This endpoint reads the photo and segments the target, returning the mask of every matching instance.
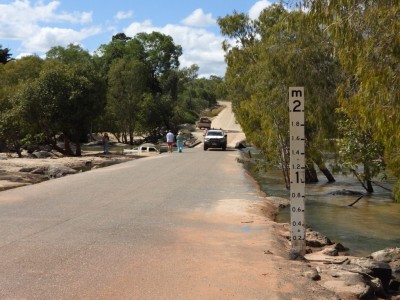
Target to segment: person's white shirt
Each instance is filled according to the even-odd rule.
[[[166,138],[167,142],[174,142],[174,134],[172,132],[168,132],[166,136]]]

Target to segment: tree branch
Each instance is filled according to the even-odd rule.
[[[357,199],[357,200],[347,206],[353,206],[355,204],[365,196],[363,195],[358,198]]]

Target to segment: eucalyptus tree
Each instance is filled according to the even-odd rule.
[[[222,84],[217,77],[211,78],[199,78],[194,81],[194,90],[195,106],[194,108],[197,113],[207,108],[209,108],[217,104],[217,99],[222,99],[221,95],[221,91],[220,87]]]
[[[182,68],[178,71],[175,71],[176,76],[175,77],[177,81],[175,82],[177,98],[176,104],[172,108],[172,118],[171,123],[173,124],[194,123],[198,117],[198,113],[202,110],[208,107],[208,103],[206,99],[202,98],[199,93],[198,78],[199,67],[195,64],[191,65],[192,66]]]
[[[198,76],[199,69],[198,65],[193,65],[191,66],[186,68],[182,68],[181,71],[182,77],[182,81],[181,79],[183,94],[182,92],[183,102],[187,104],[186,105],[189,110],[193,110],[194,98],[194,82],[195,80]]]
[[[0,64],[5,64],[12,60],[12,55],[9,48],[2,48],[2,45],[0,45]]]
[[[177,70],[180,64],[179,58],[182,54],[182,47],[175,44],[171,36],[166,35],[159,32],[146,33],[142,32],[144,33],[139,33],[134,37],[140,41],[144,48],[145,54],[145,59],[150,65],[154,78],[158,78],[167,73],[171,70]]]
[[[210,84],[211,84],[211,88],[215,93],[216,99],[222,99],[227,100],[227,92],[225,83],[224,78],[219,76],[213,75],[212,74],[209,78]],[[210,105],[213,105],[215,103],[210,103]]]
[[[400,48],[399,43],[400,21],[400,2],[393,0],[383,1],[361,0],[354,1],[338,0],[314,0],[312,1],[305,1],[318,25],[322,27],[329,33],[335,44],[335,52],[340,59],[340,63],[347,75],[347,79],[341,84],[339,98],[342,112],[349,118],[356,121],[364,132],[372,131],[371,138],[383,144],[387,166],[398,180],[394,187],[394,196],[400,202],[400,137],[398,133],[400,128],[400,91],[398,87],[400,83]]]
[[[162,115],[163,122],[166,127],[173,127],[171,114],[178,101],[178,90],[179,76],[178,71],[180,63],[179,58],[182,54],[182,47],[175,44],[171,36],[166,35],[159,32],[153,32],[151,33],[139,33],[134,37],[143,45],[145,55],[144,59],[147,64],[149,64],[152,74],[151,90],[154,97],[158,102],[159,110]]]
[[[182,93],[181,97],[187,109],[191,110],[196,113],[197,113],[216,104],[218,99],[224,98],[223,89],[223,78],[216,76],[210,76],[210,78],[198,78],[199,67],[195,64],[191,65],[191,66],[180,69],[181,77],[181,81],[180,81]]]
[[[162,83],[168,83],[169,87],[162,86],[164,90],[170,89],[172,93],[166,94],[158,93],[146,96],[144,103],[144,108],[142,111],[142,124],[141,128],[142,132],[151,132],[155,137],[158,133],[161,125],[165,127],[169,126],[174,127],[179,124],[188,123],[194,123],[198,117],[200,112],[205,109],[216,103],[216,96],[215,89],[216,83],[213,85],[210,80],[203,78],[197,78],[199,69],[197,64],[177,70],[169,71],[169,81],[163,80]],[[172,100],[176,97],[176,101]]]
[[[15,88],[27,81],[27,80],[37,78],[40,72],[43,65],[44,60],[38,56],[34,55],[29,56],[25,56],[17,60],[10,61],[8,64],[4,65],[4,69],[6,73],[5,77],[1,79],[3,88]]]
[[[236,46],[224,44],[228,66],[226,77],[226,83],[239,121],[246,134],[246,137],[265,153],[266,158],[272,163],[280,163],[287,186],[289,188],[289,124],[287,108],[287,95],[289,86],[304,86],[307,94],[306,108],[307,138],[307,157],[311,172],[315,161],[330,181],[335,180],[325,165],[322,154],[319,150],[323,141],[335,132],[334,111],[336,107],[335,96],[335,84],[340,73],[332,56],[332,46],[328,39],[318,27],[308,27],[306,20],[307,16],[301,12],[288,12],[280,5],[273,5],[263,11],[257,20],[252,20],[246,15],[237,13],[218,20],[222,33],[228,37],[236,40]]]
[[[81,138],[89,132],[90,124],[93,119],[101,113],[105,105],[105,83],[91,64],[86,63],[76,64],[66,64],[56,60],[47,60],[38,78],[23,87],[22,92],[18,95],[24,109],[24,113],[26,118],[35,128],[37,132],[41,132],[46,136],[46,141],[52,144],[54,148],[64,154],[81,156],[81,151],[80,144]],[[57,136],[62,133],[64,137],[64,146],[60,147],[57,143]],[[73,151],[70,144],[71,140],[76,146],[75,154]]]
[[[18,155],[21,155],[20,148],[23,146],[28,146],[37,140],[37,136],[31,130],[31,125],[24,119],[20,104],[15,96],[28,81],[38,77],[43,64],[43,60],[36,56],[27,56],[20,59],[11,61],[4,65],[0,65],[0,139],[3,147],[17,151]]]
[[[67,47],[57,46],[50,49],[46,54],[46,59],[51,60],[57,60],[65,64],[81,64],[81,63],[85,64],[92,61],[92,58],[88,51],[84,50],[81,46],[73,44],[69,44]]]
[[[94,57],[96,64],[101,71],[108,79],[114,76],[110,77],[111,67],[118,60],[142,62],[141,68],[146,68],[142,84],[147,84],[147,87],[139,90],[142,91],[146,90],[142,96],[145,101],[141,104],[149,110],[142,112],[140,109],[135,112],[141,119],[140,126],[135,128],[142,130],[155,131],[154,119],[159,122],[157,126],[159,128],[161,123],[169,127],[171,124],[173,109],[177,105],[178,95],[178,86],[179,79],[177,73],[179,66],[179,57],[182,53],[182,49],[180,45],[175,45],[171,37],[157,32],[150,33],[140,33],[133,37],[128,37],[122,33],[115,35],[110,43],[106,45],[102,45],[96,52]],[[112,119],[117,117],[115,109],[115,96],[110,98],[110,95],[116,93],[108,93],[110,104],[103,119]],[[118,85],[115,79],[109,87]],[[122,120],[115,119],[114,123],[120,123]],[[150,81],[146,75],[151,74]],[[120,129],[114,128],[115,133]],[[125,109],[120,106],[120,110]],[[135,115],[134,119],[138,120]],[[150,73],[146,72],[150,69]],[[122,99],[118,100],[122,103]]]
[[[383,155],[384,153],[384,148],[381,142],[373,138],[373,130],[360,125],[360,123],[356,120],[350,118],[345,113],[339,123],[340,124],[339,128],[343,134],[340,143],[340,160],[343,166],[349,169],[368,193],[374,193],[373,183],[373,179],[377,177],[386,167]]]
[[[125,133],[124,136],[129,136],[129,143],[133,145],[134,139],[134,132],[141,113],[142,103],[146,94],[150,92],[151,71],[146,63],[126,57],[114,61],[111,65],[108,74],[108,101],[107,105],[110,111],[115,118],[116,125],[115,129],[117,137],[119,133]]]
[[[108,44],[104,44],[99,47],[95,52],[93,57],[96,65],[104,76],[106,76],[113,61],[126,57],[137,60],[144,61],[145,56],[143,44],[137,39],[126,36],[124,33],[118,33],[112,37],[112,40]]]
[[[112,37],[112,41],[117,41],[117,40],[126,42],[132,39],[132,38],[128,36],[127,37],[125,33],[118,33]]]
[[[20,158],[22,155],[21,150],[23,134],[23,129],[27,127],[23,125],[23,118],[21,118],[19,107],[10,99],[0,97],[0,149],[4,147],[8,150],[16,151],[16,152]]]

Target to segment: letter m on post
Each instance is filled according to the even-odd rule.
[[[303,93],[302,90],[292,90],[291,93],[291,97],[297,98],[299,97],[303,97]]]

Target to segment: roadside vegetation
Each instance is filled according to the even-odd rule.
[[[227,37],[223,46],[226,53],[227,71],[225,77],[226,89],[238,121],[241,125],[249,141],[263,152],[264,162],[281,167],[286,184],[289,189],[289,137],[288,90],[290,86],[304,86],[306,95],[306,182],[318,181],[314,167],[319,168],[330,182],[335,180],[332,170],[349,170],[355,174],[368,193],[373,193],[373,181],[388,174],[397,180],[392,191],[396,200],[400,202],[400,89],[400,42],[399,38],[400,24],[400,5],[398,1],[341,1],[315,0],[303,2],[303,9],[287,10],[281,5],[273,5],[267,8],[254,20],[244,13],[236,12],[218,19],[222,34]],[[334,167],[327,164],[333,155],[335,159]]]
[[[201,112],[201,116],[208,117],[212,118],[218,115],[225,107],[224,105],[214,105],[213,107],[207,108]]]
[[[167,129],[175,129],[179,124],[194,123],[204,109],[214,106],[219,98],[223,97],[223,79],[214,75],[209,78],[198,78],[199,67],[195,64],[187,68],[180,68],[179,58],[183,52],[181,46],[175,44],[171,37],[157,32],[138,34],[134,37],[128,37],[122,33],[116,34],[108,44],[101,45],[93,55],[79,46],[55,47],[48,51],[44,59],[34,56],[13,60],[9,49],[0,47],[0,148],[4,151],[15,151],[21,156],[21,149],[32,149],[40,145],[47,145],[65,155],[81,155],[80,143],[87,141],[91,133],[102,132],[111,132],[120,143],[133,144],[135,135],[143,135],[155,139]]]
[[[224,77],[198,78],[198,65],[180,69],[181,46],[175,44],[171,37],[158,32],[141,33],[131,38],[122,33],[116,34],[108,44],[100,45],[94,55],[76,45],[51,48],[44,59],[34,56],[13,60],[10,49],[0,47],[0,150],[15,151],[21,156],[20,149],[46,145],[66,155],[81,155],[80,142],[86,142],[92,132],[111,132],[120,143],[133,144],[135,135],[144,135],[156,141],[166,129],[176,129],[180,124],[193,123],[200,115],[211,117],[218,113],[217,99],[229,99],[248,140],[263,153],[263,166],[280,165],[288,189],[289,185],[289,153],[288,87],[304,85],[306,94],[306,182],[318,182],[316,167],[324,174],[329,182],[335,181],[334,172],[348,170],[354,174],[368,193],[374,193],[374,184],[388,175],[397,180],[392,189],[395,200],[400,201],[400,45],[400,5],[398,1],[381,1],[307,0],[302,2],[302,9],[290,10],[276,4],[265,9],[257,19],[250,19],[247,14],[236,12],[218,19],[222,34],[228,39],[222,44],[226,53],[227,71]]]

